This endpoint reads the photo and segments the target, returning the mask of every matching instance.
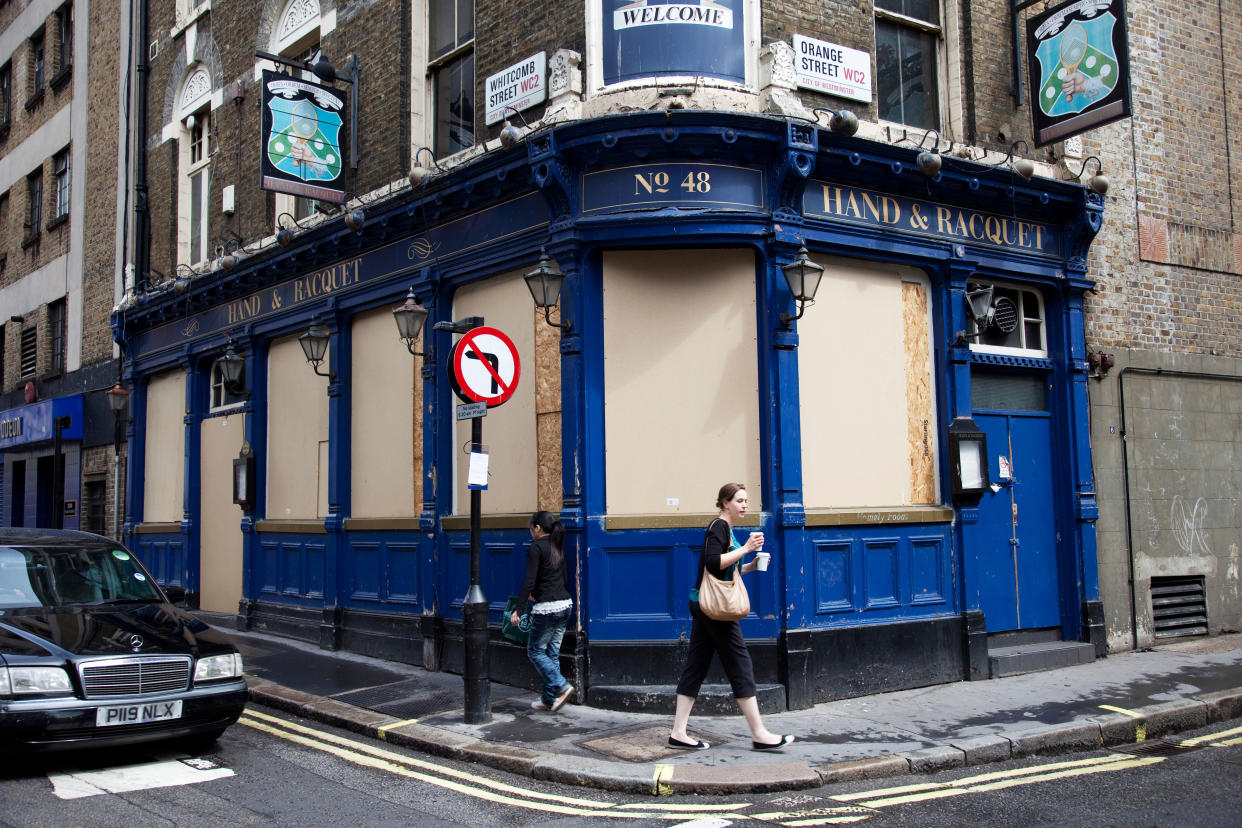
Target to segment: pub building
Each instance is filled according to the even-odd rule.
[[[132,406],[128,540],[161,581],[183,586],[201,609],[237,615],[237,625],[452,673],[464,670],[462,605],[470,582],[470,419],[458,419],[452,356],[463,331],[482,325],[505,333],[519,358],[511,396],[481,419],[487,462],[481,521],[480,584],[488,602],[490,675],[507,683],[534,682],[523,648],[499,636],[500,612],[522,583],[531,511],[550,508],[564,523],[573,615],[562,653],[563,668],[587,704],[637,707],[670,698],[691,629],[687,598],[718,488],[731,480],[747,485],[751,509],[742,528],[764,531],[770,568],[745,576],[753,610],[743,622],[764,709],[797,709],[830,699],[998,674],[1013,644],[1044,641],[1084,661],[1104,654],[1087,413],[1083,312],[1087,250],[1103,218],[1103,198],[1077,183],[945,154],[931,169],[920,146],[879,140],[842,110],[795,115],[686,107],[537,121],[453,165],[426,162],[361,206],[233,257],[207,275],[126,297],[112,317]],[[427,321],[403,343],[393,310],[425,307]],[[538,308],[532,283],[563,287]]]

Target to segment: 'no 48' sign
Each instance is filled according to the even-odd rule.
[[[450,362],[450,377],[454,392],[466,403],[483,402],[490,408],[506,402],[516,390],[520,375],[520,363],[516,347],[510,338],[498,329],[487,327],[478,327],[467,332],[454,347]]]

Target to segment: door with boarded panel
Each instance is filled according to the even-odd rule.
[[[243,541],[240,526],[242,511],[233,502],[232,460],[239,454],[243,441],[245,416],[238,414],[233,416],[207,418],[201,424],[200,505],[200,605],[203,610],[235,614],[242,596]]]
[[[1046,409],[1041,377],[1022,377],[1015,383],[976,375],[974,383],[995,386],[983,394],[976,392],[974,419],[987,436],[989,477],[997,490],[985,492],[980,502],[978,531],[981,597],[988,632],[1060,627],[1058,555],[1054,506],[1050,416]]]

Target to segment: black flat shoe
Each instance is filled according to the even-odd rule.
[[[668,740],[668,747],[680,750],[706,750],[711,746],[707,743],[702,741],[690,742],[685,742],[670,736]]]
[[[752,741],[753,750],[758,751],[775,751],[781,749],[795,741],[794,735],[783,735],[778,742],[772,743],[764,743],[756,741]]]

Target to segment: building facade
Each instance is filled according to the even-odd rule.
[[[1175,16],[1155,4],[1131,5],[1130,24],[1135,117],[1083,137],[1089,151],[1102,157],[1116,186],[1108,197],[1127,217],[1108,224],[1093,249],[1091,261],[1096,288],[1086,301],[1088,339],[1093,353],[1090,388],[1093,449],[1099,501],[1100,580],[1111,651],[1145,647],[1166,637],[1238,630],[1242,624],[1242,592],[1239,588],[1242,521],[1238,508],[1242,485],[1237,462],[1242,338],[1238,312],[1242,266],[1242,131],[1235,126],[1242,115],[1242,63],[1237,3],[1191,5]],[[1193,65],[1194,71],[1170,88],[1170,66]]]
[[[672,683],[689,631],[687,596],[717,488],[730,479],[749,485],[754,525],[769,535],[773,567],[749,578],[753,615],[743,622],[767,705],[799,707],[836,697],[1030,669],[1016,648],[1040,646],[1043,659],[1088,660],[1117,645],[1100,596],[1096,527],[1104,484],[1092,471],[1091,405],[1101,405],[1099,372],[1088,356],[1088,311],[1100,304],[1097,233],[1109,234],[1104,187],[1080,184],[1115,159],[1089,136],[1034,151],[1028,106],[1015,97],[1008,4],[657,4],[569,3],[552,15],[496,2],[359,5],[270,0],[260,11],[151,2],[135,72],[145,79],[134,282],[113,315],[133,416],[127,536],[163,580],[185,586],[202,608],[238,614],[240,624],[439,669],[463,669],[462,604],[470,578],[469,420],[456,420],[452,359],[458,334],[434,326],[474,317],[506,334],[522,366],[510,396],[481,421],[489,457],[481,523],[481,579],[493,623],[521,580],[530,511],[551,508],[565,521],[575,613],[563,658],[587,701],[610,704],[628,687]],[[317,77],[329,91],[319,128],[342,112],[341,140],[282,133],[297,155],[263,131],[271,88],[306,89]],[[545,255],[566,277],[557,308],[538,311],[522,279]],[[411,290],[430,313],[420,339],[403,345],[389,317]],[[525,653],[492,633],[492,671],[521,678]],[[275,145],[307,183],[263,191]],[[805,258],[824,271],[816,293],[797,299],[787,278]],[[309,364],[302,346],[326,338],[326,353]],[[318,182],[332,174],[341,181],[339,198]]]
[[[0,4],[0,344],[0,449],[3,453],[0,500],[0,525],[80,528],[118,537],[124,513],[124,425],[109,406],[106,393],[121,377],[108,316],[121,295],[122,246],[118,243],[124,212],[117,199],[125,164],[121,155],[119,83],[127,76],[119,5],[106,2],[9,2]]]

